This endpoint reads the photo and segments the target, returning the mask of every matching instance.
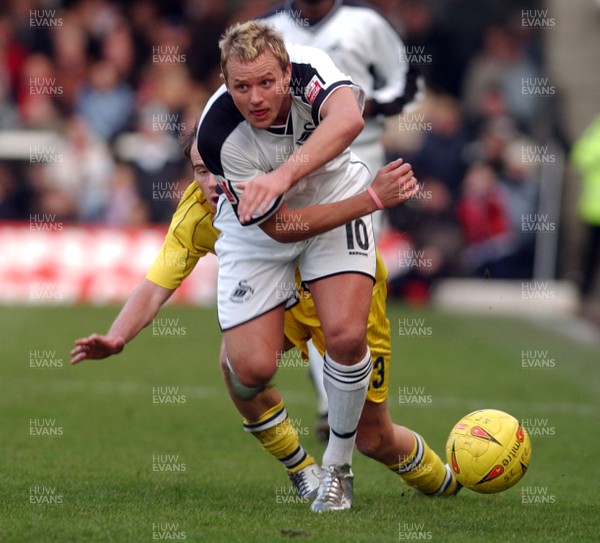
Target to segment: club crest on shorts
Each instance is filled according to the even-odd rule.
[[[254,290],[245,280],[241,280],[238,284],[234,289],[230,297],[230,301],[234,303],[243,303],[251,298],[254,294]]]

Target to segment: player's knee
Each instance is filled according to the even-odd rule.
[[[326,341],[328,352],[334,360],[342,362],[347,358],[357,358],[363,355],[366,335],[366,326],[362,323],[354,323],[346,325],[345,323],[341,322],[330,328]]]
[[[253,399],[256,395],[260,393],[266,389],[266,385],[261,385],[253,387],[246,386],[239,381],[237,377],[233,372],[229,371],[226,377],[230,390],[236,397],[240,399],[245,401],[249,401]]]
[[[261,364],[241,361],[240,363],[235,364],[235,374],[239,382],[245,386],[250,387],[257,387],[268,384],[274,375],[276,368],[276,364]]]

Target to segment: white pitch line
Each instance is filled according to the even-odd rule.
[[[143,396],[151,395],[154,387],[175,387],[178,394],[197,399],[219,399],[228,400],[224,386],[181,386],[173,383],[163,384],[145,384],[133,382],[112,382],[73,380],[59,380],[51,379],[40,381],[33,381],[21,379],[2,379],[0,383],[4,388],[14,390],[39,390],[55,392],[68,392],[83,391],[93,393]],[[401,409],[446,410],[450,408],[463,408],[465,412],[485,408],[493,408],[522,413],[565,414],[586,417],[598,417],[600,410],[599,404],[563,402],[543,402],[519,401],[500,399],[468,399],[456,397],[439,397],[432,394],[431,401],[426,404],[403,404]],[[304,391],[288,389],[279,389],[287,404],[314,405],[315,401],[313,395]],[[399,404],[391,386],[387,404],[394,410]]]
[[[536,317],[527,320],[533,324],[539,327],[557,332],[579,343],[590,346],[600,346],[600,332],[598,328],[584,319],[575,317],[553,318],[545,318]]]
[[[155,386],[163,388],[172,387],[176,388],[178,394],[182,394],[188,397],[200,399],[215,398],[226,395],[225,387],[189,386],[182,386],[172,383],[151,383],[145,384],[133,382],[112,382],[72,380],[61,380],[49,379],[41,381],[34,381],[22,379],[12,380],[3,379],[0,384],[6,388],[24,390],[31,389],[58,392],[65,392],[84,391],[92,393],[128,395],[151,395]]]
[[[431,402],[423,403],[403,404],[400,409],[409,409],[413,412],[417,409],[446,411],[450,408],[460,408],[467,412],[485,408],[505,410],[509,412],[517,412],[523,414],[539,413],[564,414],[585,417],[598,417],[600,410],[600,406],[587,403],[547,402],[532,402],[528,401],[518,402],[500,399],[467,399],[455,397],[440,397],[432,395]],[[314,398],[309,394],[287,389],[278,389],[288,405],[293,404],[314,405]],[[387,402],[390,409],[395,410],[398,405],[397,397],[393,393],[389,393]]]

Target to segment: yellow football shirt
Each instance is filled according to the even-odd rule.
[[[169,289],[176,289],[191,272],[199,260],[208,253],[215,253],[215,243],[220,233],[213,225],[214,211],[197,183],[193,181],[186,189],[173,216],[161,250],[147,273],[146,278],[159,286]]]

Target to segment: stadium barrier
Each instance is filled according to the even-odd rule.
[[[69,225],[54,221],[46,222],[36,220],[29,223],[0,223],[0,285],[0,303],[18,305],[59,304],[74,304],[81,303],[99,305],[123,303],[143,278],[161,248],[167,227],[114,228],[99,226]],[[214,255],[206,255],[170,300],[175,302],[198,305],[211,305],[215,304],[218,261]]]
[[[437,283],[432,296],[432,306],[446,311],[496,316],[563,317],[568,315],[572,316],[578,313],[580,302],[576,285],[570,281],[560,280],[501,280],[479,279],[446,279]]]

